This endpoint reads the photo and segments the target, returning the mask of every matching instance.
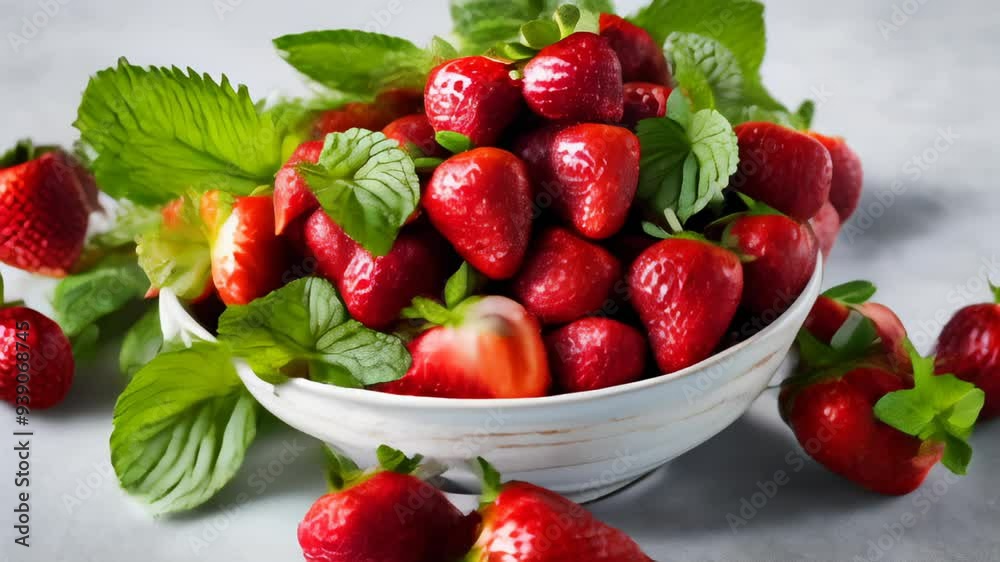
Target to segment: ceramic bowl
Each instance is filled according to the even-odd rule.
[[[810,282],[798,299],[771,325],[750,338],[684,370],[611,388],[542,398],[478,400],[404,396],[337,387],[297,378],[276,386],[259,379],[243,361],[236,361],[238,373],[248,390],[269,411],[294,428],[327,442],[360,462],[374,463],[374,449],[383,444],[439,461],[449,469],[443,476],[458,488],[473,492],[479,486],[470,461],[481,455],[495,465],[507,479],[526,480],[554,490],[580,502],[595,499],[626,486],[722,431],[748,409],[779,369],[820,290],[823,264],[818,263]],[[184,309],[173,294],[165,290],[159,299],[164,337],[189,343],[194,339],[214,339]]]

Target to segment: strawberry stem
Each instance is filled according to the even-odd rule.
[[[480,473],[482,485],[482,492],[480,498],[480,502],[481,506],[485,506],[494,502],[499,495],[502,485],[500,473],[483,457],[477,457],[477,467]]]

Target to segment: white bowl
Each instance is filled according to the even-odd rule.
[[[776,374],[820,291],[822,271],[821,259],[805,290],[784,314],[758,334],[697,364],[677,372],[606,389],[540,398],[475,400],[404,396],[338,387],[298,378],[276,386],[259,379],[243,361],[236,361],[237,371],[249,391],[265,408],[292,427],[331,444],[361,463],[374,464],[374,450],[383,443],[411,454],[420,453],[449,467],[444,476],[460,488],[473,492],[479,485],[469,462],[479,456],[487,458],[508,479],[525,480],[556,491],[580,502],[592,500],[624,487],[719,433],[744,413]],[[189,343],[193,339],[214,339],[185,310],[170,291],[163,290],[159,300],[164,337]]]

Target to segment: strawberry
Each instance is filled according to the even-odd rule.
[[[408,372],[398,380],[373,386],[375,390],[396,394],[456,398],[523,398],[545,396],[551,381],[539,324],[519,303],[501,296],[470,297],[449,310],[429,299],[415,299],[413,308],[403,312],[409,318],[423,317],[435,325],[410,342],[409,347],[413,363]]]
[[[514,151],[525,160],[540,191],[538,198],[540,206],[549,201],[556,214],[572,225],[577,232],[593,239],[607,238],[620,230],[626,221],[638,185],[640,150],[638,138],[625,128],[600,124],[581,124],[562,127],[544,127],[519,138]]]
[[[671,87],[645,82],[626,82],[623,87],[624,95],[624,111],[621,123],[633,130],[639,121],[649,118],[663,117],[666,113],[668,99],[672,91]]]
[[[82,253],[88,222],[91,200],[80,180],[82,173],[79,165],[61,150],[49,150],[37,156],[37,150],[26,141],[3,157],[0,172],[0,261],[29,272],[58,277],[67,275]]]
[[[846,143],[842,137],[828,137],[811,131],[809,135],[821,143],[828,151],[831,157],[832,167],[832,178],[829,196],[829,201],[837,211],[841,223],[846,222],[857,208],[861,196],[863,184],[863,171],[860,157]]]
[[[521,106],[521,83],[510,76],[510,69],[503,63],[480,56],[474,56],[450,60],[433,69],[429,75],[425,90],[425,100],[426,114],[435,131],[451,131],[467,136],[475,146],[492,145],[518,113]]]
[[[161,226],[162,231],[170,231],[181,233],[192,226],[188,222],[185,206],[186,200],[183,196],[170,201],[162,207],[161,212],[162,221]],[[196,304],[204,302],[215,295],[215,287],[209,271],[206,269],[204,274],[192,273],[192,285],[199,285],[203,284],[204,288],[200,293],[192,292],[188,294],[176,294],[179,298],[192,304]],[[161,288],[152,284],[143,297],[150,299],[159,297]],[[197,282],[196,278],[200,278],[201,283]]]
[[[955,473],[963,474],[972,452],[965,441],[982,404],[982,391],[951,376],[933,377],[933,360],[920,357],[906,341],[914,372],[899,372],[881,356],[829,363],[824,368],[803,372],[783,384],[779,402],[783,416],[808,454],[833,472],[877,493],[892,495],[908,494],[920,486],[933,466],[940,460]],[[822,345],[819,354],[834,357],[843,356],[843,351]]]
[[[985,392],[986,400],[982,414],[982,418],[993,418],[1000,414],[1000,287],[991,286],[995,296],[995,302],[971,305],[959,310],[945,326],[937,341],[937,373],[953,373],[959,378],[973,383]]]
[[[3,282],[0,278],[0,399],[16,406],[25,406],[29,409],[45,409],[55,406],[65,398],[73,381],[75,368],[71,343],[60,328],[54,321],[34,310],[15,303],[3,305]]]
[[[373,103],[350,102],[336,109],[326,111],[320,114],[313,126],[313,138],[322,138],[330,133],[347,131],[352,128],[360,128],[375,131],[379,130],[395,119],[405,115],[422,111],[421,92],[404,89],[389,89],[378,94]]]
[[[836,210],[831,203],[827,202],[821,207],[819,212],[809,220],[809,224],[812,229],[824,257],[824,260],[828,258],[835,244],[840,230],[841,224],[839,216]]]
[[[474,540],[474,532],[479,519],[478,514],[463,515],[441,491],[409,473],[419,459],[406,459],[392,470],[383,469],[361,472],[351,461],[337,458],[336,472],[329,477],[333,491],[317,499],[298,526],[298,540],[307,562],[439,562],[458,559]],[[379,447],[379,455],[382,459],[388,447]]]
[[[597,519],[583,507],[551,491],[532,484],[517,481],[500,484],[498,473],[484,461],[479,459],[487,475],[481,511],[482,521],[479,538],[464,560],[472,562],[653,562],[629,536]]]
[[[548,353],[550,367],[554,379],[562,390],[569,392],[593,390],[624,384],[638,380],[644,372],[647,352],[645,339],[641,333],[633,327],[608,318],[589,317],[578,320],[547,334],[544,339]]]
[[[534,247],[512,284],[513,293],[529,312],[545,324],[559,324],[569,322],[601,309],[609,295],[612,287],[621,275],[621,265],[607,250],[578,237],[563,228],[553,227],[542,232],[535,241]]]
[[[519,268],[526,252],[531,230],[532,204],[532,192],[525,164],[511,153],[495,148],[478,148],[451,157],[436,168],[422,199],[422,205],[432,223],[471,265],[492,279],[505,279],[514,275]]]
[[[274,216],[275,232],[280,235],[285,231],[286,227],[297,218],[319,207],[318,201],[297,169],[298,164],[303,162],[317,164],[324,144],[323,140],[306,141],[299,145],[275,176],[273,202],[274,200]]]
[[[750,122],[735,126],[739,147],[739,168],[729,184],[735,189],[800,221],[807,221],[817,214],[829,197],[832,178],[832,163],[830,154],[820,142],[805,134],[777,124],[764,122]]]
[[[415,158],[424,157],[431,157],[442,158],[447,156],[448,152],[435,141],[435,131],[425,114],[413,114],[396,119],[385,127],[382,131],[387,137],[396,140],[400,146]]]
[[[810,280],[815,269],[818,251],[817,242],[809,227],[782,215],[749,213],[738,217],[728,224],[723,235],[723,245],[743,258],[744,287],[742,302],[755,315],[776,317],[783,312],[796,300]]]
[[[212,278],[220,298],[226,305],[242,305],[267,294],[280,286],[288,264],[287,248],[282,240],[275,235],[274,220],[274,209],[271,196],[256,196],[236,197],[233,201],[227,195],[217,191],[209,191],[202,196],[200,212],[210,232]]]
[[[671,74],[661,46],[643,29],[614,14],[602,13],[599,21],[600,35],[605,38],[616,54],[621,64],[623,81],[628,82],[643,81],[667,86],[671,84]]]
[[[710,356],[724,336],[737,310],[743,290],[743,273],[739,258],[736,254],[703,240],[676,237],[661,241],[644,251],[633,263],[628,275],[628,283],[634,307],[645,325],[657,363],[664,373],[670,373],[692,365]]]
[[[606,38],[590,33],[577,32],[541,50],[524,68],[523,96],[531,110],[546,119],[615,122],[621,121],[623,113],[623,92],[622,69],[617,56]]]

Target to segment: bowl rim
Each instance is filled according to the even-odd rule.
[[[292,388],[306,393],[373,406],[389,406],[414,409],[481,410],[520,408],[535,408],[566,404],[590,402],[643,390],[686,378],[722,363],[761,341],[785,329],[800,309],[813,306],[823,279],[824,266],[821,254],[810,280],[795,301],[776,320],[754,335],[699,362],[680,370],[620,385],[600,389],[540,397],[512,398],[468,399],[402,395],[379,392],[368,389],[348,388],[317,382],[302,378],[292,378],[276,385],[260,379],[242,359],[236,359],[237,372],[245,386],[253,386],[272,392],[279,388]],[[190,327],[189,332],[201,339],[215,341],[214,337],[191,316],[172,291],[164,288],[161,292],[161,325],[165,322],[182,323]],[[172,316],[182,314],[187,317]]]

